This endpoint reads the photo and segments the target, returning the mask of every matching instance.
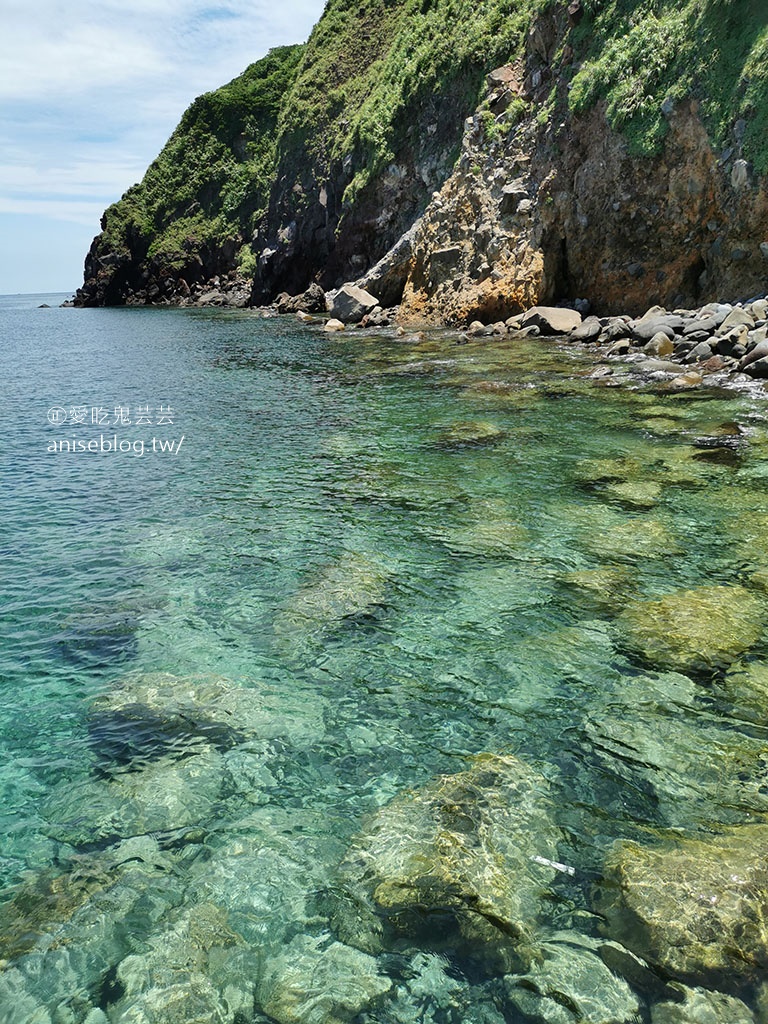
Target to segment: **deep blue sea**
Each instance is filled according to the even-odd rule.
[[[451,938],[452,909],[368,942],[343,925],[350,848],[364,847],[377,811],[407,799],[417,808],[438,777],[473,771],[479,754],[515,756],[541,778],[558,841],[554,867],[535,927],[537,940],[590,951],[609,933],[593,899],[607,854],[619,838],[649,844],[767,820],[765,716],[735,702],[720,665],[708,673],[641,657],[624,634],[626,606],[696,587],[733,588],[733,600],[764,601],[768,582],[768,442],[766,394],[709,388],[677,393],[634,378],[618,363],[611,378],[592,376],[596,356],[549,340],[458,342],[456,334],[341,333],[251,311],[58,308],[63,296],[0,297],[0,362],[2,403],[0,633],[0,1024],[191,1024],[195,1022],[464,1022],[626,1020],[627,1015],[564,1016],[571,994],[532,1010],[510,993],[525,970],[481,963]],[[657,986],[622,980],[646,1021],[667,977],[652,965]],[[753,636],[735,661],[762,667],[766,644]],[[753,1003],[751,980],[730,990]],[[690,983],[723,987],[717,973]]]

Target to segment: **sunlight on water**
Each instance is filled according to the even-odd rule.
[[[652,851],[685,836],[707,885],[716,886],[718,863],[764,846],[768,810],[764,623],[768,586],[765,398],[717,391],[677,393],[627,378],[617,389],[589,376],[594,357],[549,341],[457,343],[456,336],[326,335],[250,312],[8,308],[3,362],[7,448],[2,467],[2,595],[0,599],[0,871],[3,886],[1,1024],[228,1022],[625,1021],[657,1004],[713,998],[728,1021],[768,998],[757,986],[768,958],[766,936],[729,935],[727,919],[714,925],[737,952],[682,953],[657,921],[665,907],[634,907],[632,880]],[[640,939],[628,922],[647,913],[651,921]],[[687,995],[673,980],[726,995]]]

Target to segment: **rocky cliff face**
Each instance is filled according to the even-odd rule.
[[[630,156],[623,136],[607,127],[602,106],[583,117],[541,124],[534,117],[517,126],[503,141],[489,139],[478,114],[468,120],[463,152],[455,171],[429,205],[416,233],[414,253],[400,315],[406,319],[436,322],[498,321],[531,306],[585,298],[603,313],[640,313],[652,305],[692,307],[718,297],[746,297],[764,293],[768,284],[768,187],[739,154],[737,139],[727,160],[716,155],[693,102],[685,101],[669,113],[669,132],[662,155],[653,159]]]
[[[599,312],[639,311],[656,302],[669,307],[764,292],[768,281],[768,145],[768,87],[766,18],[750,0],[731,6],[719,0],[519,0],[513,5],[491,0],[479,6],[460,0],[375,0],[361,9],[347,0],[331,0],[307,45],[271,54],[225,88],[195,102],[144,181],[108,210],[89,254],[78,304],[211,301],[262,305],[284,290],[295,295],[317,281],[325,290],[363,276],[410,229],[410,244],[400,244],[387,264],[387,305],[402,299],[401,318],[431,322],[501,319],[532,305],[586,298]]]

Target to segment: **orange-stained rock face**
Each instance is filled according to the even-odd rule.
[[[625,140],[609,128],[602,110],[556,125],[528,120],[502,138],[488,142],[479,116],[468,121],[463,153],[452,176],[425,211],[399,316],[404,320],[463,322],[474,318],[490,322],[506,318],[531,305],[583,297],[600,313],[640,313],[656,302],[668,308],[763,294],[768,286],[768,259],[760,245],[768,240],[768,188],[738,156],[738,149],[723,163],[713,151],[694,104],[684,104],[670,116],[670,130],[663,154],[654,158],[630,157]]]

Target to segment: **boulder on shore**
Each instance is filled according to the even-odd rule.
[[[566,308],[542,306],[534,306],[520,317],[520,327],[525,328],[529,326],[537,326],[543,335],[554,335],[570,333],[582,324],[581,314],[574,310]]]
[[[400,238],[390,250],[356,282],[357,286],[378,299],[381,306],[386,308],[398,304],[401,300],[411,264],[414,238],[421,222],[417,220]]]
[[[372,312],[379,304],[379,300],[368,292],[354,284],[348,283],[337,290],[326,294],[327,310],[332,318],[340,320],[343,324],[360,322],[366,314]]]

